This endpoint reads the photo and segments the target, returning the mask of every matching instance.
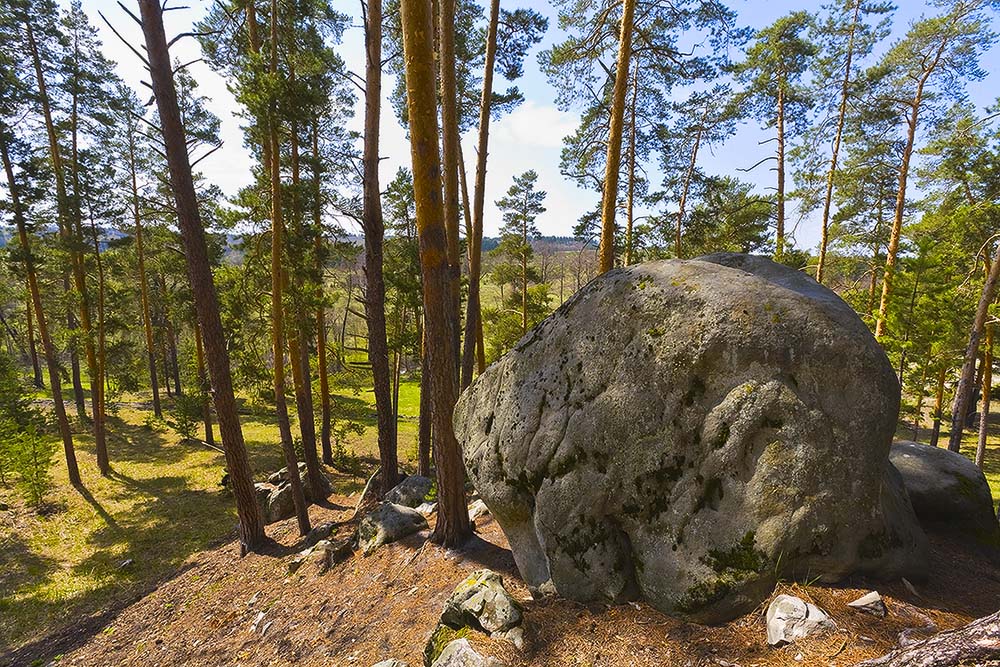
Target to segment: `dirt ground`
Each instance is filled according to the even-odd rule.
[[[310,564],[289,576],[287,562],[302,547],[293,519],[268,528],[274,541],[265,552],[240,559],[235,542],[191,556],[175,575],[138,600],[132,600],[0,658],[0,666],[44,665],[57,656],[59,667],[120,665],[277,667],[282,665],[367,666],[391,657],[419,667],[424,646],[453,587],[473,570],[486,567],[500,572],[527,610],[524,650],[474,633],[469,640],[483,654],[495,656],[511,667],[532,665],[653,666],[849,665],[891,651],[904,631],[912,638],[924,637],[930,623],[939,630],[955,627],[1000,608],[1000,570],[972,550],[941,536],[933,537],[933,576],[925,582],[885,584],[858,579],[834,587],[779,583],[774,593],[789,592],[818,604],[832,615],[840,629],[829,635],[775,650],[766,646],[763,616],[766,602],[754,613],[718,628],[695,625],[664,616],[644,603],[622,605],[582,604],[558,599],[532,600],[517,571],[503,534],[492,518],[481,519],[476,538],[460,550],[445,550],[426,542],[426,531],[382,548],[367,558],[358,553],[323,574]],[[851,610],[845,604],[873,588],[883,594],[890,611],[883,620]],[[348,518],[356,498],[336,496],[310,512],[314,523]],[[348,535],[353,526],[346,523],[337,534]]]

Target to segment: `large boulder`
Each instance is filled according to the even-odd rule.
[[[918,518],[928,526],[967,534],[984,546],[1000,547],[1000,525],[995,514],[991,490],[983,472],[970,460],[961,454],[945,449],[909,441],[898,441],[893,444],[890,451],[890,461],[899,472]]]
[[[898,481],[891,478],[887,457],[899,407],[899,387],[888,360],[861,320],[839,297],[804,274],[757,257],[723,254],[690,261],[667,260],[612,271],[593,281],[523,338],[512,351],[482,374],[461,397],[453,419],[472,481],[507,536],[521,574],[532,589],[582,600],[624,600],[642,596],[658,609],[704,622],[721,622],[752,610],[769,594],[778,575],[836,580],[852,572],[915,576],[925,573],[927,543]]]

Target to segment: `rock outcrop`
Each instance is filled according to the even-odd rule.
[[[428,527],[426,519],[415,509],[387,502],[382,502],[371,512],[362,519],[358,527],[358,543],[364,554],[368,555],[380,546],[400,539]]]
[[[455,412],[455,425],[471,480],[508,538],[522,576],[533,589],[580,600],[644,598],[660,610],[704,622],[721,622],[750,611],[768,596],[778,575],[838,579],[854,571],[887,576],[924,574],[927,542],[887,457],[899,407],[899,386],[887,359],[858,316],[839,297],[804,274],[756,257],[723,253],[691,261],[668,260],[612,271],[590,283],[526,336],[462,395]]]
[[[962,533],[972,538],[981,545],[994,548],[1000,547],[1000,524],[995,513],[990,486],[983,473],[971,460],[959,453],[910,441],[898,441],[893,444],[890,451],[890,461],[900,474],[913,507],[919,519],[929,527]]]
[[[295,511],[287,467],[269,475],[267,483],[255,483],[255,489],[257,501],[266,523],[271,523],[294,516]],[[332,491],[332,486],[324,474],[321,478],[322,489],[314,490],[307,474],[305,463],[300,462],[298,466],[303,487],[303,491],[307,502],[316,502],[326,498]]]

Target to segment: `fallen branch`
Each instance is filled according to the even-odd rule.
[[[1000,611],[954,630],[943,632],[931,638],[891,652],[883,657],[858,663],[857,667],[955,667],[959,665],[977,665],[1000,664]]]

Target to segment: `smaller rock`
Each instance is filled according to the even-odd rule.
[[[286,466],[268,476],[268,482],[276,486],[280,485],[289,481],[288,467]],[[298,462],[298,467],[300,478],[306,477],[307,469],[304,462]]]
[[[119,565],[118,569],[122,570],[131,567],[134,563],[134,561],[131,557],[122,561]]]
[[[448,644],[433,663],[431,667],[501,667],[503,664],[493,658],[485,658],[473,649],[468,640],[463,638],[452,641]]]
[[[329,538],[337,524],[333,522],[324,522],[314,527],[306,536],[306,544],[315,545],[322,540],[326,540]]]
[[[441,616],[441,623],[453,628],[470,627],[491,635],[506,632],[522,624],[523,616],[521,605],[515,600],[504,587],[502,576],[490,570],[484,569],[475,572],[458,585],[446,603]]]
[[[887,608],[880,594],[876,591],[871,591],[865,595],[847,604],[856,610],[882,618],[887,615]]]
[[[385,494],[384,500],[398,505],[414,508],[422,504],[425,500],[433,485],[433,481],[429,478],[418,475],[410,475],[405,478],[395,487]]]
[[[767,631],[767,641],[769,645],[776,647],[791,643],[799,639],[824,631],[834,630],[836,625],[826,612],[816,606],[797,597],[783,594],[777,596],[770,604],[766,613]]]
[[[373,667],[408,667],[408,663],[393,659],[382,661],[372,666]]]
[[[269,524],[293,516],[295,512],[294,500],[292,494],[291,485],[285,484],[274,489],[267,498],[264,514],[265,522]]]
[[[424,502],[417,506],[415,509],[423,515],[428,516],[436,512],[437,508],[437,502]]]
[[[469,511],[470,520],[474,521],[479,518],[489,513],[489,510],[485,503],[482,499],[477,499],[470,504],[468,509]]]
[[[426,519],[418,512],[412,508],[383,501],[371,512],[362,519],[358,528],[358,542],[364,554],[368,555],[381,545],[395,541],[428,527]]]
[[[307,563],[311,563],[320,574],[324,573],[335,564],[349,557],[353,550],[353,538],[348,538],[337,541],[321,540],[313,546],[302,551],[290,560],[288,564],[288,574],[293,574]]]

